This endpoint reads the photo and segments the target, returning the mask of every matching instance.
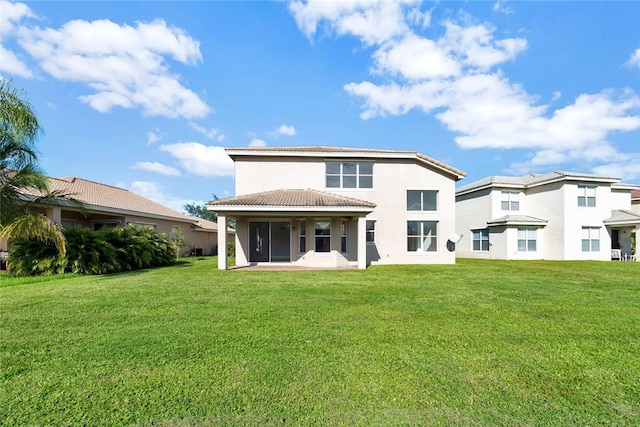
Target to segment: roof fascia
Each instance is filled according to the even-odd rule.
[[[357,150],[336,152],[332,151],[282,151],[242,150],[226,149],[227,154],[235,161],[237,157],[302,157],[325,158],[343,159],[347,158],[351,159],[355,158],[368,159],[394,159],[415,160],[421,163],[441,171],[448,175],[453,176],[456,181],[466,177],[466,173],[453,168],[449,168],[434,161],[428,160],[427,156],[419,156],[417,152],[407,151],[388,152],[362,151]]]
[[[259,213],[263,212],[274,213],[301,212],[339,213],[368,213],[373,212],[374,208],[366,207],[327,207],[305,206],[260,206],[238,205],[218,205],[214,206],[207,206],[207,209],[212,211],[224,213],[231,212],[254,212]]]

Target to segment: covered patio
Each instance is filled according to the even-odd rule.
[[[315,268],[341,268],[356,267],[362,269],[367,267],[366,216],[374,210],[375,204],[370,202],[320,191],[307,189],[283,189],[239,196],[208,202],[207,209],[218,212],[218,224],[226,224],[229,219],[235,220],[236,230],[236,268],[247,266],[285,266]],[[228,254],[220,252],[218,262],[218,269],[228,269]],[[218,235],[218,247],[227,247],[226,236]]]
[[[637,248],[637,244],[638,230],[640,230],[640,215],[636,212],[628,210],[615,210],[611,212],[611,217],[605,220],[604,223],[611,238],[611,259],[618,261],[638,261]]]

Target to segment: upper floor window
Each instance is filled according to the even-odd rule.
[[[476,230],[472,231],[472,243],[474,251],[489,251],[489,233],[487,228],[482,230]]]
[[[578,185],[578,207],[596,207],[596,186],[586,185]]]
[[[373,188],[373,162],[326,162],[326,188]]]
[[[501,191],[501,210],[508,211],[519,211],[519,193],[514,191]]]
[[[437,229],[438,223],[435,221],[407,221],[407,250],[411,252],[437,252]]]
[[[438,191],[434,190],[407,190],[407,211],[437,211],[437,199]]]

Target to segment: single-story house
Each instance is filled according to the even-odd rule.
[[[156,231],[168,235],[179,228],[184,233],[185,245],[181,253],[192,253],[200,255],[214,255],[218,253],[218,228],[217,223],[184,214],[152,201],[125,189],[74,177],[66,178],[49,178],[51,190],[67,195],[82,203],[84,210],[64,200],[55,200],[39,208],[41,213],[66,228],[84,227],[95,230],[105,227],[121,227],[131,223],[151,228]],[[8,250],[10,245],[6,238],[0,238],[0,250]],[[235,230],[227,229],[229,237],[233,236]],[[25,193],[24,198],[33,197]]]

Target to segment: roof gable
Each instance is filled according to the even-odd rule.
[[[599,175],[569,172],[557,171],[543,174],[530,174],[518,177],[508,176],[491,176],[460,187],[456,191],[456,195],[469,193],[488,188],[507,188],[524,189],[564,181],[603,183],[615,184],[619,182],[621,178]]]

